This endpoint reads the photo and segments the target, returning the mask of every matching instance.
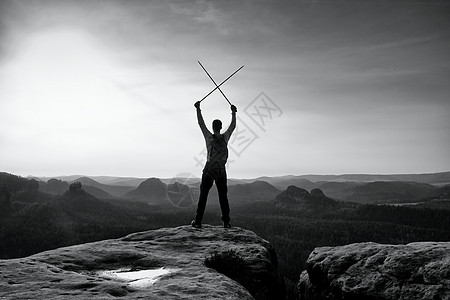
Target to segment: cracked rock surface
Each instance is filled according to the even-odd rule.
[[[306,270],[301,274],[298,286],[300,299],[306,300],[321,299],[333,300],[338,299],[375,299],[379,300],[390,299],[415,300],[424,299],[450,299],[450,242],[418,242],[405,245],[389,245],[369,242],[352,244],[338,247],[324,247],[316,248],[310,255],[306,264]]]
[[[5,260],[0,260],[0,299],[112,299],[116,298],[133,299],[277,299],[284,291],[284,285],[277,271],[276,255],[269,243],[252,232],[238,227],[229,229],[205,225],[202,229],[195,229],[190,226],[182,226],[174,228],[167,228],[131,234],[123,238],[96,242],[61,248],[40,253],[24,258]],[[206,267],[204,261],[215,252],[233,250],[245,261],[246,278],[251,278],[250,287],[257,287],[250,292],[243,286],[250,283],[240,283],[210,268]],[[99,276],[100,271],[121,270],[147,270],[158,269],[162,267],[176,271],[162,276],[155,283],[146,287],[136,287],[123,280]]]

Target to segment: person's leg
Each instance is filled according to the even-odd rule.
[[[221,207],[222,216],[222,220],[224,224],[224,225],[228,225],[230,221],[230,215],[229,217],[230,211],[229,204],[227,196],[227,177],[225,169],[224,169],[219,172],[215,182],[218,190],[220,207]]]
[[[202,176],[202,180],[200,186],[200,194],[197,209],[195,220],[196,225],[197,224],[201,224],[206,206],[206,205],[208,194],[213,184],[213,177],[208,173],[210,172],[203,172]]]

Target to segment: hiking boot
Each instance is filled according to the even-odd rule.
[[[224,223],[223,226],[225,228],[231,228],[231,227],[230,223]]]
[[[198,228],[202,228],[202,224],[201,223],[197,223],[196,220],[192,220],[191,225],[193,226],[191,227]]]

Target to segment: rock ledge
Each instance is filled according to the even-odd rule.
[[[276,255],[269,243],[252,232],[237,227],[229,229],[205,225],[203,229],[195,229],[190,226],[183,226],[136,233],[122,238],[72,246],[44,252],[25,258],[6,260],[0,260],[0,299],[111,299],[115,297],[123,297],[128,299],[278,299],[284,295],[284,284],[277,270]],[[216,271],[205,266],[204,261],[215,252],[221,252],[233,249],[246,262],[245,272],[249,272],[248,278],[253,278],[251,285],[259,288],[251,293],[239,283]],[[124,269],[129,270],[142,270],[157,269],[163,267],[177,270],[163,276],[152,285],[145,288],[137,288],[124,281],[98,276],[99,271]]]
[[[298,286],[300,299],[306,300],[325,299],[329,300],[342,299],[375,299],[379,300],[390,299],[414,300],[425,299],[450,299],[450,242],[418,242],[405,245],[384,245],[369,242],[353,244],[337,247],[326,247],[316,248],[310,255],[306,264],[306,270],[301,274]]]

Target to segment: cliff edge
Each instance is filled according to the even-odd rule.
[[[0,299],[108,299],[119,297],[132,299],[284,299],[284,283],[277,270],[276,254],[269,243],[252,232],[238,227],[228,229],[206,225],[201,229],[195,229],[190,226],[182,226],[174,228],[166,228],[132,234],[120,239],[107,240],[57,249],[18,259],[0,260]]]

